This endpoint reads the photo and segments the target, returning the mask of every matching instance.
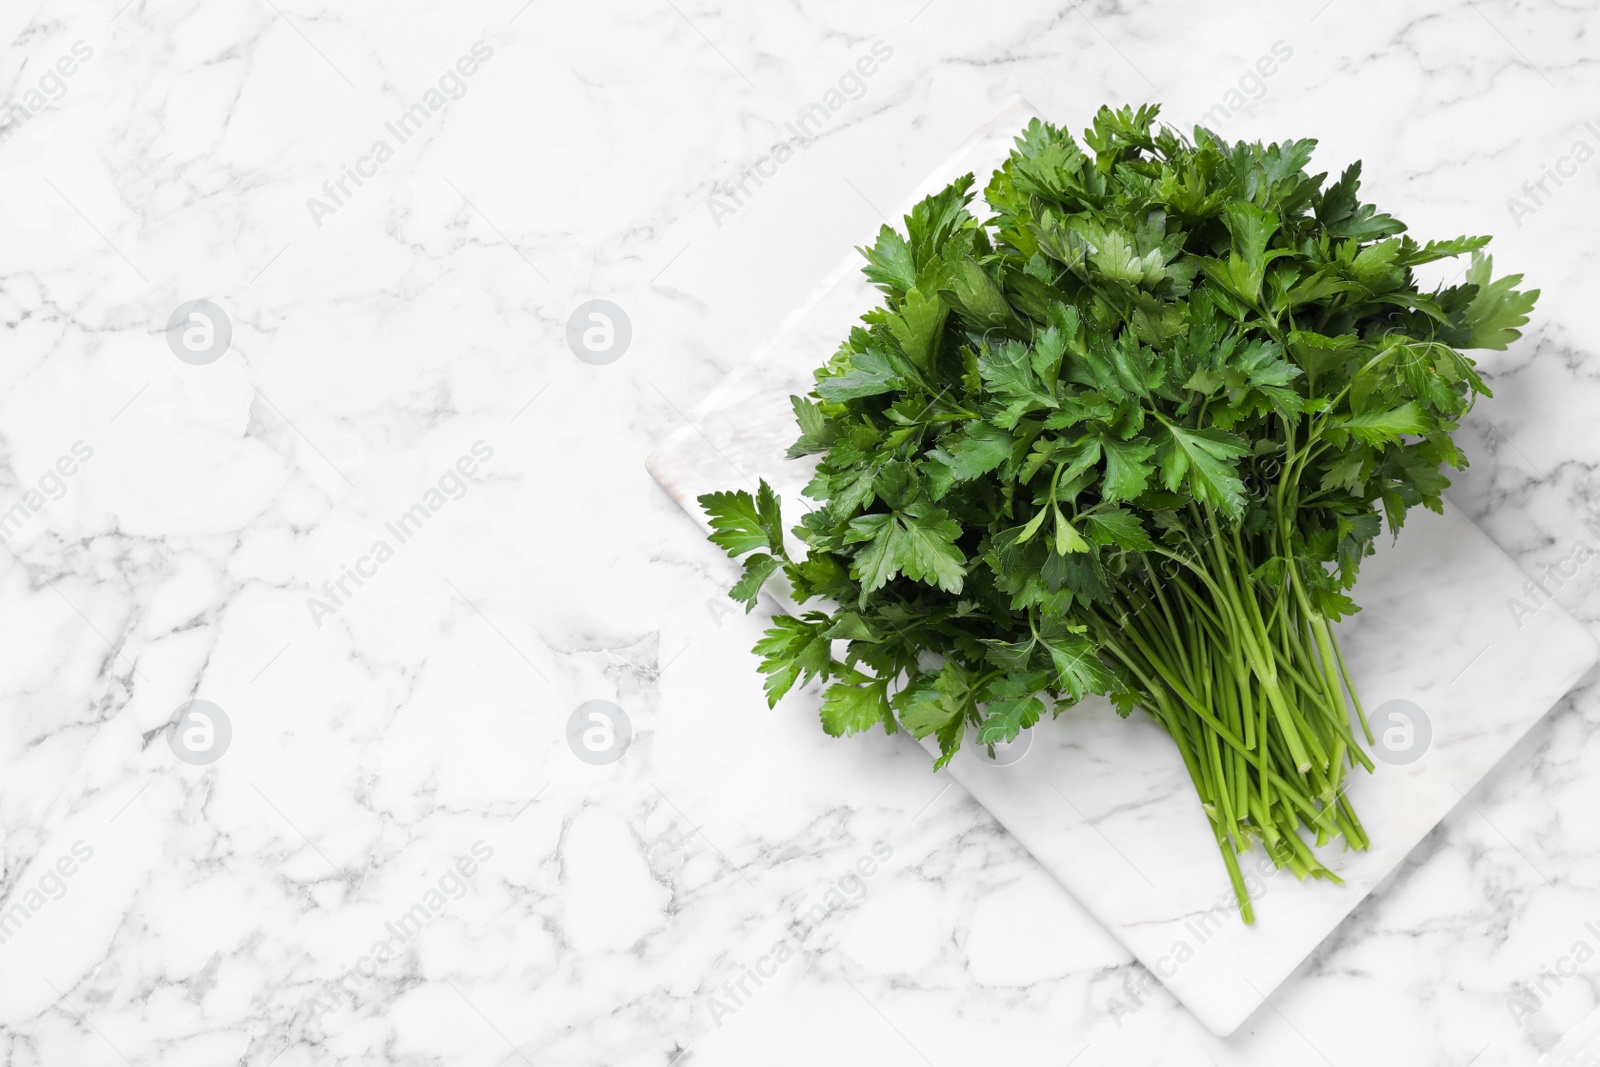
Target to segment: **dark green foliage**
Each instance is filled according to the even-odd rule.
[[[1357,609],[1348,594],[1383,525],[1396,532],[1413,505],[1439,510],[1444,467],[1465,465],[1450,435],[1485,386],[1461,348],[1503,348],[1517,337],[1538,293],[1516,291],[1520,276],[1493,280],[1482,237],[1417,244],[1396,220],[1359,201],[1359,163],[1333,182],[1305,171],[1315,143],[1227,144],[1197,128],[1192,141],[1155,124],[1156,108],[1101,110],[1079,144],[1063,130],[1035,119],[983,191],[991,217],[973,215],[971,175],[917,205],[901,234],[885,225],[866,255],[866,274],[886,297],[817,373],[813,396],[793,399],[801,434],[790,456],[820,456],[806,495],[819,504],[793,531],[808,554],[789,555],[771,490],[703,496],[717,544],[747,563],[733,596],[751,606],[767,577],[783,569],[798,601],[832,602],[800,619],[780,615],[758,648],[774,702],[800,678],[827,681],[822,724],[834,736],[881,726],[937,738],[945,764],[973,726],[979,743],[1002,742],[1089,693],[1107,695],[1124,715],[1138,705],[1164,723],[1183,753],[1241,893],[1233,856],[1253,836],[1296,873],[1328,874],[1295,835],[1296,825],[1366,843],[1338,788],[1348,761],[1370,766],[1357,741],[1329,622]],[[1460,285],[1421,292],[1413,268],[1466,253],[1473,259]]]

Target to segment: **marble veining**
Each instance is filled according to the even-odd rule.
[[[1174,122],[1208,119],[1236,137],[1318,136],[1325,167],[1365,158],[1368,193],[1424,233],[1493,232],[1498,266],[1527,273],[1545,294],[1526,339],[1483,363],[1496,395],[1461,431],[1473,463],[1450,491],[1454,506],[1542,586],[1533,625],[1555,604],[1593,631],[1600,609],[1596,487],[1600,328],[1591,312],[1598,161],[1548,179],[1596,121],[1594,13],[1573,1],[1452,3],[1017,4],[982,13],[948,0],[871,5],[529,4],[516,0],[339,8],[314,0],[236,5],[50,1],[0,6],[0,633],[0,1062],[10,1065],[683,1064],[1489,1064],[1583,1062],[1600,998],[1600,958],[1578,961],[1600,918],[1595,810],[1600,710],[1587,677],[1532,726],[1229,1038],[1215,1037],[957,781],[900,738],[832,743],[798,707],[767,711],[748,653],[763,624],[720,601],[730,572],[642,463],[927,176],[1012,97],[1076,127],[1102,102],[1162,101]],[[595,700],[623,710],[632,738],[615,763],[585,763],[567,737],[573,712]],[[178,359],[167,330],[175,309],[203,299],[225,314],[232,337],[209,364]],[[632,340],[612,363],[577,358],[567,324],[594,299],[624,310]],[[193,699],[221,708],[232,734],[215,763],[180,760],[167,722]],[[786,127],[819,103],[830,117],[802,143]],[[403,141],[386,129],[421,102],[428,114]],[[761,163],[732,215],[712,208]]]

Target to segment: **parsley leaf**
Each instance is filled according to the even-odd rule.
[[[1346,674],[1333,623],[1355,612],[1359,568],[1384,527],[1397,534],[1411,507],[1441,508],[1447,469],[1466,464],[1450,433],[1489,390],[1465,349],[1502,349],[1517,340],[1539,296],[1516,275],[1495,279],[1484,236],[1421,240],[1360,196],[1361,164],[1350,164],[1334,182],[1310,170],[1314,140],[1230,143],[1201,127],[1191,137],[1157,124],[1156,106],[1100,108],[1080,140],[1056,124],[1032,120],[984,189],[985,215],[974,215],[972,174],[929,196],[862,250],[865,276],[882,297],[816,372],[811,394],[791,399],[799,434],[788,454],[815,466],[804,495],[817,502],[791,531],[806,552],[790,555],[771,487],[701,496],[713,543],[744,563],[730,596],[753,611],[762,588],[781,574],[804,614],[777,614],[756,647],[769,704],[808,682],[822,682],[821,724],[832,737],[883,727],[937,740],[942,768],[974,728],[979,745],[1013,742],[1068,705],[1101,696],[1123,717],[1142,707],[1177,746],[1228,870],[1256,842],[1299,876],[1331,877],[1312,850],[1336,837],[1367,847],[1344,787],[1374,739]],[[1413,269],[1462,255],[1472,257],[1462,282],[1424,293]],[[1246,886],[1232,878],[1243,915],[1252,917]]]

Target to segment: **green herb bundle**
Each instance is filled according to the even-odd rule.
[[[813,678],[826,683],[821,723],[835,737],[879,727],[937,739],[943,766],[975,727],[977,744],[1001,743],[1091,693],[1155,717],[1177,745],[1211,825],[1246,921],[1254,919],[1237,860],[1258,839],[1275,862],[1301,876],[1334,877],[1312,850],[1339,836],[1358,849],[1369,843],[1342,786],[1373,740],[1330,624],[1358,609],[1348,594],[1385,521],[1397,533],[1409,507],[1441,508],[1442,467],[1466,465],[1451,435],[1485,385],[1461,349],[1504,349],[1525,322],[1538,292],[1517,292],[1520,275],[1492,281],[1485,236],[1418,244],[1398,221],[1359,201],[1359,163],[1333,182],[1306,172],[1315,141],[1229,145],[1197,127],[1192,140],[1155,123],[1157,108],[1101,110],[1079,144],[1064,129],[1033,120],[983,193],[993,217],[974,215],[970,174],[915,206],[902,233],[882,227],[864,273],[886,296],[818,373],[813,394],[792,399],[801,432],[790,457],[820,456],[805,495],[818,503],[793,530],[807,553],[791,555],[771,488],[702,496],[717,545],[746,562],[732,596],[752,607],[762,584],[781,571],[804,614],[778,616],[756,647],[770,702]],[[1414,268],[1470,253],[1460,283],[1422,292]]]

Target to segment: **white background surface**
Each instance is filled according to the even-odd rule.
[[[1145,974],[979,807],[896,741],[829,742],[812,722],[765,709],[748,650],[763,622],[711,610],[731,572],[641,466],[696,401],[919,179],[1014,92],[1076,128],[1100,102],[1160,100],[1180,124],[1236,99],[1220,132],[1240,137],[1318,136],[1325,168],[1365,158],[1368,195],[1428,236],[1494,231],[1499,268],[1527,272],[1545,294],[1524,342],[1485,361],[1496,396],[1461,433],[1474,464],[1450,495],[1533,574],[1573,555],[1594,493],[1596,160],[1535,204],[1521,188],[1585,141],[1597,150],[1595,15],[1582,4],[1015,5],[980,17],[961,3],[721,7],[684,4],[189,4],[117,1],[0,8],[0,95],[28,111],[0,146],[0,510],[29,509],[0,552],[0,794],[5,905],[29,912],[0,947],[0,1044],[6,1064],[887,1064],[1526,1063],[1596,1008],[1600,954],[1577,966],[1519,1028],[1506,1000],[1600,933],[1597,698],[1580,685],[1231,1041],[1214,1040],[1162,991],[1121,1015]],[[494,456],[320,628],[306,606],[480,440]],[[319,226],[306,205],[481,40],[493,55]],[[709,210],[880,39],[894,55],[730,216]],[[633,746],[608,768],[579,763],[564,740],[571,710],[590,699],[615,700],[632,719]],[[161,729],[180,703],[214,700],[233,724],[230,749],[209,769],[177,762]],[[625,308],[634,340],[609,367],[579,362],[563,339],[569,313],[594,296]],[[833,888],[847,901],[730,1017],[710,1004]],[[175,359],[163,330],[175,306],[213,299],[233,322],[232,349],[207,367]],[[327,1010],[335,983],[431,888],[464,891]],[[1600,617],[1600,560],[1547,587],[1581,620]],[[94,452],[36,512],[27,496],[78,440]],[[46,72],[80,40],[94,53],[57,84]],[[1294,54],[1259,82],[1248,72],[1281,40]],[[450,873],[477,841],[493,854],[466,880]],[[47,873],[81,841],[93,854],[58,881]]]

